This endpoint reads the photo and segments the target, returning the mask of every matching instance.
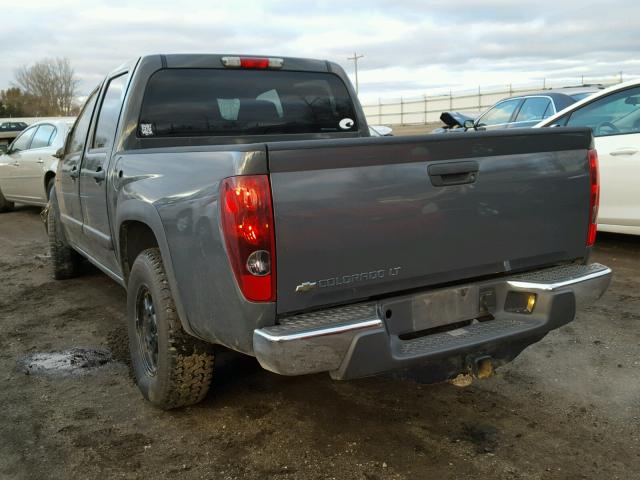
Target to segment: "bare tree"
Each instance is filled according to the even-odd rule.
[[[74,71],[68,58],[43,59],[31,66],[23,66],[15,71],[15,84],[22,89],[25,93],[38,99],[37,115],[69,115],[72,111],[78,83]]]

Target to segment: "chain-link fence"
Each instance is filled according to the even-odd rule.
[[[581,78],[578,82],[552,81],[544,80],[537,85],[532,84],[515,86],[510,84],[503,87],[485,88],[480,87],[472,91],[450,91],[444,94],[432,95],[424,95],[420,97],[403,97],[391,99],[378,99],[378,103],[364,103],[363,108],[368,121],[371,125],[408,125],[425,124],[438,121],[442,111],[458,111],[474,116],[487,109],[500,100],[507,97],[537,93],[544,90],[556,90],[562,87],[577,87],[589,85],[596,85],[609,86],[631,78],[620,73],[606,78],[590,79]]]

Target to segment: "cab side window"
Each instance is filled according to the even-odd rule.
[[[65,153],[66,155],[80,153],[83,151],[86,141],[92,115],[97,95],[97,91],[94,91],[86,101],[82,111],[76,122]]]
[[[124,95],[126,83],[127,75],[123,74],[111,80],[106,91],[100,110],[95,134],[92,147],[96,149],[103,148],[110,148],[113,142]]]
[[[514,99],[501,102],[496,105],[486,113],[479,119],[478,126],[488,126],[508,123],[515,109],[521,100],[519,99]]]
[[[26,150],[30,148],[31,141],[36,130],[35,126],[24,131],[20,136],[16,138],[11,147],[11,151],[21,151]]]
[[[33,149],[46,147],[50,145],[55,135],[55,126],[46,124],[39,126],[32,140],[30,148]]]

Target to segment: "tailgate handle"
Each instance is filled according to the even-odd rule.
[[[430,165],[428,171],[433,186],[446,186],[473,183],[477,180],[479,167],[477,161],[463,161],[459,162],[451,162],[447,163]]]

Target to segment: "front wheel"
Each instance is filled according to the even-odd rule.
[[[49,203],[43,214],[46,213],[46,225],[50,251],[54,279],[60,280],[72,278],[78,275],[81,269],[82,261],[80,256],[68,243],[60,222],[59,211],[54,185],[50,181],[49,188]]]
[[[165,409],[176,408],[198,403],[206,396],[213,376],[214,360],[212,346],[189,335],[183,330],[177,313],[165,272],[159,250],[155,248],[143,251],[137,258],[132,267],[127,289],[127,307],[129,346],[133,368],[138,386],[144,397],[156,406]]]

